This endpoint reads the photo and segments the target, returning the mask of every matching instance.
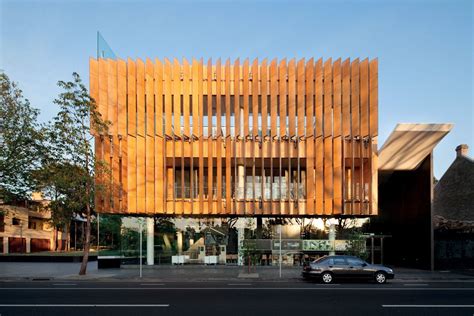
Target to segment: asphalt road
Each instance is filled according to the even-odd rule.
[[[420,282],[412,283],[394,282],[384,285],[361,283],[339,283],[328,285],[300,281],[286,282],[242,281],[237,282],[221,281],[201,283],[195,282],[153,282],[106,282],[62,281],[0,282],[0,316],[23,315],[154,315],[309,315],[474,315],[474,282]]]

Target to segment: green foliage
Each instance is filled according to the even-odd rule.
[[[355,229],[351,229],[347,236],[347,240],[346,251],[348,255],[356,256],[361,258],[365,260],[369,257],[369,253],[367,252],[366,245],[366,238],[359,229],[353,228]]]
[[[16,83],[11,81],[5,73],[0,73],[0,182],[0,196],[6,203],[15,201],[29,199],[34,183],[31,172],[40,166],[40,160],[42,149],[42,138],[41,127],[37,121],[39,111],[31,106],[28,100],[24,98],[22,92]]]

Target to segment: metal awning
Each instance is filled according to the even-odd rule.
[[[432,152],[434,148],[449,132],[452,128],[454,124],[425,124],[399,123],[395,128],[379,151],[379,170],[415,170],[423,160]]]

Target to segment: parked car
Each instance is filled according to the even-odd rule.
[[[302,275],[306,279],[320,279],[324,283],[330,284],[336,279],[344,278],[361,279],[366,279],[375,281],[376,283],[383,284],[389,279],[394,279],[394,273],[392,269],[381,265],[370,264],[363,260],[355,256],[337,255],[332,256],[325,256],[304,265]]]

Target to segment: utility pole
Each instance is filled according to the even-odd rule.
[[[140,278],[142,278],[142,222],[140,218],[139,223],[139,266]]]
[[[281,279],[282,275],[282,228],[280,223],[279,228],[279,276]]]

